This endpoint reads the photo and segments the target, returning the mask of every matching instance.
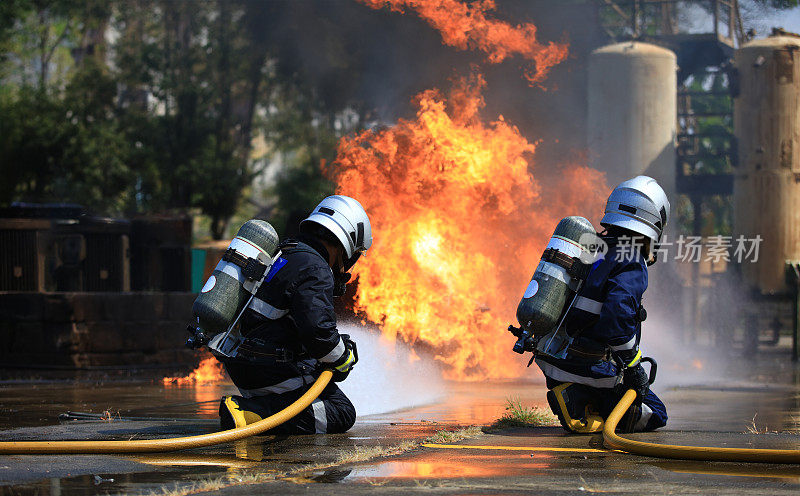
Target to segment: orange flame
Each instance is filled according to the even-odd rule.
[[[188,376],[182,377],[167,377],[163,378],[163,384],[169,386],[178,386],[193,385],[211,383],[215,383],[224,380],[223,366],[213,357],[209,357],[202,360],[196,369],[191,372]]]
[[[537,27],[530,23],[514,25],[486,17],[488,13],[496,8],[494,0],[480,0],[467,4],[454,0],[358,0],[376,10],[388,5],[392,11],[403,12],[405,8],[412,9],[425,21],[440,32],[444,43],[462,50],[477,49],[487,53],[489,63],[499,63],[508,58],[517,54],[534,62],[534,67],[525,71],[525,76],[531,84],[538,83],[544,79],[551,68],[564,60],[568,53],[568,44],[548,42],[544,44],[537,41]]]
[[[359,283],[356,305],[392,339],[398,336],[410,343],[431,349],[438,360],[447,365],[449,378],[468,379],[515,377],[524,370],[511,351],[514,337],[505,331],[508,323],[515,323],[515,308],[558,220],[565,216],[600,214],[607,191],[602,174],[586,167],[573,166],[540,174],[532,160],[536,147],[501,117],[486,125],[477,116],[484,103],[481,93],[485,83],[480,75],[457,81],[447,97],[435,89],[418,94],[416,119],[399,121],[393,128],[365,132],[340,140],[335,166],[326,171],[337,181],[337,192],[359,199],[371,217],[375,242],[367,257],[354,267]]]

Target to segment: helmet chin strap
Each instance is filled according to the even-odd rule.
[[[332,270],[334,278],[334,282],[333,297],[339,297],[344,295],[346,291],[346,286],[353,275],[348,271],[352,266],[350,260],[359,258],[355,256],[347,260],[343,260],[343,254],[340,250],[332,267]]]
[[[355,264],[360,257],[362,253],[361,251],[357,251],[352,257],[343,261],[343,265],[345,272],[349,272],[349,271]]]
[[[335,266],[332,269],[334,273],[335,286],[334,287],[334,296],[341,296],[345,293],[347,282],[352,278],[352,274],[349,272],[360,257],[362,253],[361,251],[356,251],[353,256],[347,259],[343,260],[343,257],[337,259]],[[339,262],[341,259],[341,265]]]
[[[344,295],[346,291],[346,286],[350,279],[352,275],[348,272],[340,272],[336,271],[338,272],[334,272],[334,282],[333,297],[339,297]]]
[[[660,243],[656,242],[649,238],[648,248],[649,248],[648,258],[647,256],[646,264],[648,267],[654,265],[658,260],[657,254],[659,249]]]

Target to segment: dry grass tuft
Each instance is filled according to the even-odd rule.
[[[548,410],[536,407],[525,407],[518,398],[510,398],[506,400],[505,414],[486,429],[489,431],[518,427],[530,427],[553,426],[559,425],[558,418]]]
[[[439,431],[434,435],[428,438],[424,441],[425,443],[444,444],[457,442],[465,439],[477,437],[483,434],[481,426],[471,426],[469,427],[463,428],[456,431],[444,431],[446,430]]]
[[[100,415],[100,420],[105,422],[109,422],[109,423],[115,420],[115,418],[121,420],[121,417],[119,411],[113,412],[109,409],[107,409],[103,411],[101,417]]]
[[[778,432],[774,430],[769,430],[768,426],[765,425],[763,429],[759,428],[756,423],[757,412],[753,418],[750,425],[746,426],[747,433],[752,434],[778,434]]]
[[[183,496],[194,493],[199,492],[216,491],[228,485],[223,478],[218,478],[216,479],[209,479],[198,481],[186,486],[180,486],[176,483],[173,489],[165,487],[158,491],[146,493],[150,496]]]
[[[345,451],[340,453],[333,465],[349,464],[361,462],[375,458],[386,456],[393,454],[393,447],[371,446],[354,446],[351,451]]]

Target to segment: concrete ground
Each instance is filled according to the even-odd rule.
[[[441,430],[455,430],[464,426],[489,424],[503,413],[506,398],[516,397],[528,405],[546,407],[542,382],[449,383],[449,396],[434,404],[361,418],[348,434],[254,438],[230,445],[158,455],[0,456],[0,494],[70,495],[75,494],[160,493],[164,491],[236,494],[392,494],[401,493],[458,494],[555,494],[589,492],[641,494],[797,494],[800,489],[800,466],[757,464],[682,462],[642,457],[604,450],[599,436],[568,436],[558,427],[504,430],[456,442],[429,443],[386,458],[379,449],[425,439]],[[214,430],[218,396],[232,390],[228,384],[193,388],[166,388],[152,379],[122,377],[42,378],[36,381],[19,377],[0,382],[0,439],[125,439],[197,434]],[[716,374],[682,374],[662,365],[664,379],[654,388],[667,405],[670,416],[668,427],[657,432],[633,435],[636,439],[677,444],[800,449],[800,374],[784,354],[770,354],[746,362],[729,360],[734,367]],[[68,411],[111,412],[111,421],[87,420],[58,423],[57,414]],[[119,420],[121,416],[162,420]]]

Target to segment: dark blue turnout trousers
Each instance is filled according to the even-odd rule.
[[[335,383],[330,383],[313,403],[301,413],[285,423],[270,430],[265,434],[280,434],[284,435],[326,433],[344,433],[352,427],[356,418],[356,412],[352,403]],[[304,394],[308,387],[304,387],[285,393],[250,397],[232,396],[240,408],[254,413],[263,419],[278,412],[291,404]],[[233,421],[230,416],[225,410],[224,401],[220,408],[221,428],[226,429],[233,428]]]
[[[573,384],[570,388],[570,397],[573,401],[576,412],[583,412],[588,404],[592,410],[598,412],[603,419],[607,418],[624,393],[624,389],[618,388],[609,389],[592,387],[582,384]],[[634,418],[632,423],[634,432],[649,431],[662,427],[666,425],[668,418],[665,406],[655,393],[649,390],[642,401],[641,412],[633,413],[639,418]],[[563,383],[546,376],[548,389],[553,389]]]

